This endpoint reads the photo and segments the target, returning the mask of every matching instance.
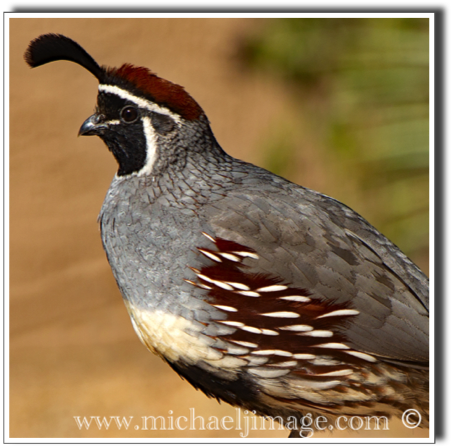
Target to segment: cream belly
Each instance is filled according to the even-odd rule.
[[[212,338],[199,333],[199,328],[197,324],[190,321],[181,316],[174,315],[160,310],[149,310],[139,309],[126,302],[133,326],[139,338],[150,351],[172,362],[180,361],[192,366],[200,361],[216,368],[231,369],[238,368],[247,364],[246,360],[240,359],[231,355],[227,355],[211,346],[214,342]]]

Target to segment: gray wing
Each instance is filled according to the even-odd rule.
[[[251,261],[251,271],[280,277],[285,283],[308,290],[314,296],[338,302],[350,302],[360,313],[346,330],[345,336],[352,348],[376,355],[394,363],[425,365],[429,360],[428,329],[428,278],[400,250],[356,213],[336,200],[304,188],[299,188],[271,174],[264,180],[260,190],[258,179],[252,178],[252,186],[248,183],[239,188],[227,192],[225,197],[204,206],[200,212],[209,230],[219,237],[231,240],[254,249],[261,259]]]

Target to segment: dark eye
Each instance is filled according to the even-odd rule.
[[[139,114],[137,108],[130,106],[125,106],[121,111],[120,115],[122,120],[127,123],[131,123],[135,122],[138,118]]]

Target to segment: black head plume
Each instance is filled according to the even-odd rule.
[[[26,62],[33,68],[53,61],[66,60],[74,62],[89,70],[101,83],[105,73],[104,69],[98,65],[96,61],[78,44],[69,38],[59,34],[46,34],[40,36],[32,41],[25,53],[24,57]]]

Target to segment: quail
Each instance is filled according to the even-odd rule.
[[[99,81],[96,111],[80,126],[79,135],[99,135],[119,164],[98,216],[103,246],[138,337],[149,350],[163,359],[182,377],[210,397],[279,421],[292,421],[290,437],[306,436],[299,423],[304,416],[325,416],[331,424],[341,415],[400,417],[407,409],[416,409],[421,415],[420,426],[428,427],[429,346],[428,337],[429,319],[428,278],[390,241],[353,210],[330,197],[295,184],[261,168],[231,157],[218,145],[202,107],[179,85],[161,78],[146,68],[124,63],[119,69],[101,66],[76,42],[60,34],[45,34],[30,42],[24,58],[32,68],[57,60],[73,61],[90,71]]]

